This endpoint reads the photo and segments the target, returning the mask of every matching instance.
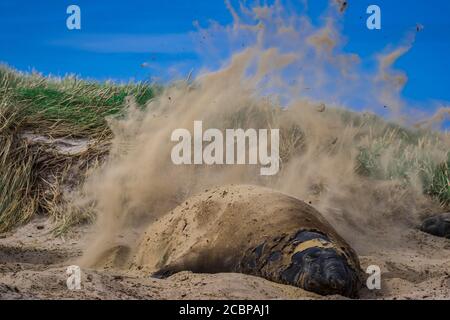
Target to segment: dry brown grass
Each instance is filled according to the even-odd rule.
[[[108,145],[112,135],[107,123],[107,116],[120,116],[124,109],[126,96],[133,95],[142,103],[153,97],[156,88],[148,84],[133,84],[121,85],[92,83],[72,77],[60,79],[46,78],[36,74],[27,75],[19,73],[5,67],[0,67],[0,165],[0,234],[28,221],[35,214],[47,214],[55,220],[55,232],[60,233],[66,230],[73,224],[92,219],[90,212],[76,212],[69,207],[65,197],[82,182],[86,172],[98,165],[108,152]],[[73,154],[62,153],[49,143],[28,140],[23,137],[23,133],[31,133],[49,140],[82,138],[88,140],[88,147],[80,152]]]

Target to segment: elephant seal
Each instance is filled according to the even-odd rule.
[[[296,286],[306,290],[324,295],[338,294],[353,298],[357,298],[362,275],[358,258],[353,249],[344,241],[324,218],[312,207],[293,197],[263,187],[237,185],[214,188],[191,198],[149,226],[134,257],[133,265],[152,273],[154,277],[164,278],[181,271],[189,271],[200,273],[238,272],[265,278],[274,282]]]
[[[445,213],[438,215],[425,219],[420,227],[420,230],[429,234],[440,237],[444,237],[450,239],[450,213]]]

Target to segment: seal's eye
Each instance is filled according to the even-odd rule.
[[[269,262],[271,262],[279,260],[281,258],[282,254],[280,251],[278,251],[271,253],[271,254],[268,259]]]
[[[303,258],[305,262],[312,262],[314,261],[320,257],[320,254],[319,250],[309,250],[311,251],[306,254],[305,254]]]

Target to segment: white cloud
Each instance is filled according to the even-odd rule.
[[[130,34],[99,34],[77,35],[61,40],[52,41],[50,45],[69,47],[91,52],[112,53],[144,53],[153,52],[174,54],[175,53],[190,53],[195,52],[195,43],[197,34],[193,31],[188,33],[170,34],[144,34],[140,35]]]

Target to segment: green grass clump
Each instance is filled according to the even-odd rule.
[[[340,110],[342,120],[349,125],[360,128],[370,128],[370,143],[360,147],[357,159],[357,173],[377,180],[394,180],[401,181],[405,186],[410,184],[418,178],[423,187],[423,192],[435,198],[445,207],[450,207],[450,158],[446,161],[436,162],[437,155],[429,152],[431,151],[450,156],[447,143],[445,144],[439,134],[424,130],[406,128],[395,123],[391,123],[374,114],[366,113],[361,114],[344,110]]]
[[[357,171],[361,174],[375,179],[384,180],[394,180],[401,181],[405,186],[420,181],[424,193],[436,198],[444,207],[450,206],[450,176],[449,172],[450,158],[450,153],[439,139],[437,135],[423,133],[419,138],[416,132],[409,134],[408,131],[395,129],[386,129],[383,135],[373,139],[369,145],[361,147],[357,160]],[[448,161],[437,162],[435,158],[439,158],[436,153],[444,155],[447,154]]]
[[[72,76],[60,79],[56,78],[46,78],[36,74],[26,75],[15,72],[5,67],[0,67],[0,92],[8,92],[11,103],[22,108],[28,119],[42,124],[45,122],[51,126],[53,133],[58,135],[85,136],[91,137],[108,129],[106,118],[110,116],[119,116],[124,113],[127,97],[133,97],[137,104],[143,107],[147,102],[155,97],[162,90],[159,86],[147,83],[116,84],[109,82],[101,83],[82,80]]]
[[[424,186],[425,184],[425,192],[430,195],[438,199],[444,207],[450,207],[450,154],[449,152],[448,159],[445,163],[440,164],[436,166],[432,166],[430,172],[426,176]]]
[[[105,146],[112,135],[107,122],[107,117],[119,117],[125,113],[127,105],[126,101],[129,96],[142,108],[161,91],[161,87],[147,83],[116,84],[109,82],[102,83],[81,80],[73,76],[62,78],[44,77],[36,73],[23,74],[0,65],[0,143],[2,147],[0,151],[0,234],[26,222],[35,214],[39,212],[49,214],[62,223],[56,229],[65,230],[68,224],[80,221],[79,217],[65,215],[58,207],[60,205],[61,189],[57,186],[75,164],[94,162],[107,151]],[[45,154],[44,150],[29,145],[20,135],[26,132],[31,132],[54,138],[65,137],[88,138],[97,143],[90,148],[88,153],[81,156],[63,156],[56,154]],[[48,181],[51,174],[52,180]]]
[[[32,170],[33,166],[34,154],[30,153],[26,145],[23,141],[19,141],[16,137],[17,130],[21,126],[24,116],[20,109],[15,109],[9,104],[7,95],[3,94],[0,101],[0,143],[2,147],[0,149],[0,232],[6,231],[17,225],[25,222],[34,214],[36,207],[36,198],[32,193],[32,186],[34,182],[34,176]]]

